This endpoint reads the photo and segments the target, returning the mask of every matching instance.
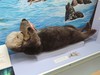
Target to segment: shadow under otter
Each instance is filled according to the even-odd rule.
[[[20,26],[20,32],[13,32],[7,36],[6,44],[8,48],[9,48],[14,51],[19,52],[24,52],[26,54],[34,55],[39,54],[43,52],[47,52],[56,50],[62,48],[71,44],[73,44],[84,40],[93,35],[96,31],[95,29],[91,29],[91,26],[90,28],[89,23],[86,27],[82,28],[79,29],[74,27],[75,26],[68,25],[70,26],[58,26],[45,28],[41,30],[38,32],[33,26],[30,22],[25,19],[23,19]]]

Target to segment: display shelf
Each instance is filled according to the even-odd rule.
[[[14,67],[15,73],[17,75],[43,75],[48,73],[51,72],[58,70],[61,68],[65,67],[66,65],[66,67],[73,64],[77,62],[78,63],[79,61],[86,60],[90,57],[94,58],[96,56],[100,56],[100,44],[95,42],[96,41],[93,41],[85,43],[85,46],[82,47],[71,51],[57,56],[49,58],[42,60],[35,60],[37,59],[33,56],[26,55],[21,53],[11,55],[11,59],[13,67]],[[68,57],[72,52],[76,52],[79,53],[79,56],[71,57],[73,58],[68,58]],[[60,59],[60,61],[58,62],[54,62],[58,59]]]

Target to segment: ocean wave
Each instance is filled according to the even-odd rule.
[[[80,11],[85,15],[84,18],[79,18],[75,20],[67,21],[65,23],[65,5],[69,2],[71,3],[72,0],[48,0],[44,2],[40,2],[34,3],[31,5],[30,6],[28,2],[26,1],[28,0],[1,0],[0,3],[1,7],[0,5],[0,19],[1,17],[0,26],[0,44],[4,44],[6,37],[10,32],[14,31],[18,31],[20,26],[20,23],[23,18],[25,18],[29,20],[34,24],[37,29],[39,29],[51,26],[60,26],[69,25],[69,24],[73,25],[77,27],[84,26],[86,22],[88,22],[91,16],[90,12],[93,12],[95,2],[97,1],[95,0],[91,0],[94,1],[90,4],[86,4],[88,5],[80,4],[82,5],[78,4],[78,5],[74,7],[76,11]],[[3,37],[5,38],[2,38]]]

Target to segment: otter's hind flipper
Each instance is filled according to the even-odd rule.
[[[81,32],[83,33],[83,38],[86,39],[96,33],[96,29],[92,29],[85,32]]]

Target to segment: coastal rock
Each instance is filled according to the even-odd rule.
[[[76,18],[83,18],[84,16],[82,12],[78,11],[76,13],[75,11],[75,15],[78,17]]]
[[[82,0],[77,0],[78,4],[83,4],[84,1]]]
[[[90,0],[83,0],[84,4],[88,4],[93,2]]]
[[[77,0],[73,0],[71,5],[74,6],[76,6],[78,4]]]
[[[69,3],[66,5],[66,7],[65,20],[65,21],[70,20],[74,20],[75,19],[84,17],[83,13],[82,13],[79,11],[76,12],[73,6]]]
[[[74,16],[75,12],[74,8],[73,7],[69,2],[66,6],[66,10],[65,17],[65,21],[70,20],[72,20]]]
[[[72,1],[71,5],[74,6],[76,6],[78,4],[88,4],[93,2],[90,0],[72,0]]]

